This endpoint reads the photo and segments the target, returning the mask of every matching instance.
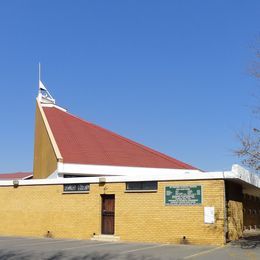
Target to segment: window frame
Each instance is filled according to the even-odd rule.
[[[85,194],[90,192],[90,183],[64,183],[63,186],[63,194]],[[75,185],[76,187],[76,189],[74,190],[66,190],[65,187],[69,185]],[[78,187],[81,185],[86,185],[87,189],[88,190],[80,190]]]
[[[125,185],[125,192],[128,193],[147,193],[151,192],[149,193],[157,192],[158,190],[158,181],[136,181],[134,182],[126,182]],[[144,189],[145,187],[145,183],[155,183],[156,188],[154,189]],[[139,184],[140,184],[140,188],[136,189],[132,188],[133,189],[129,189],[128,184],[134,184],[132,183]]]

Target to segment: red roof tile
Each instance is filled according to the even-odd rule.
[[[52,107],[44,107],[43,109],[60,151],[63,158],[64,163],[88,164],[97,165],[103,165],[126,166],[140,167],[163,168],[186,169],[195,169],[194,167],[151,149],[128,139],[114,133],[91,123],[85,121],[59,109]]]
[[[31,177],[32,177],[33,173],[31,172],[18,172],[16,173],[5,173],[1,174],[0,172],[0,180],[16,180],[27,179]]]

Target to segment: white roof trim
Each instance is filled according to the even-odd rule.
[[[177,173],[173,175],[171,174],[154,175],[130,176],[103,176],[106,178],[106,182],[113,183],[113,182],[148,181],[163,181],[186,180],[192,180],[223,179],[223,172],[216,172],[208,173],[193,173],[189,174]],[[23,186],[30,185],[53,185],[57,184],[78,183],[99,183],[99,177],[78,177],[74,178],[66,178],[46,179],[19,180],[19,185]],[[0,186],[12,186],[14,182],[10,180],[8,181],[0,181]]]
[[[260,190],[260,178],[256,175],[252,174],[245,170],[240,170],[244,168],[234,165],[231,171],[219,172],[198,172],[200,171],[181,172],[177,170],[172,170],[175,172],[165,173],[161,172],[160,174],[156,173],[152,173],[148,174],[120,176],[104,176],[107,183],[125,182],[136,181],[170,181],[193,180],[203,180],[222,179],[226,179],[239,180],[248,184],[252,185]],[[36,185],[55,185],[59,184],[80,183],[99,183],[99,177],[79,177],[75,178],[66,178],[44,179],[19,180],[19,186]],[[9,181],[0,181],[0,186],[13,186],[13,181],[7,180]],[[240,173],[243,172],[243,174]]]
[[[188,173],[202,173],[201,171],[197,170],[175,169],[159,168],[137,167],[120,166],[100,165],[91,165],[79,164],[63,163],[59,162],[58,164],[58,168],[57,170],[59,174],[84,174],[87,176],[88,174],[95,175],[112,176],[110,175],[123,176],[129,175],[134,176],[147,175],[151,176],[152,175],[171,174],[181,173],[183,174]]]

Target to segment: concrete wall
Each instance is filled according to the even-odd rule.
[[[56,156],[48,134],[44,123],[39,104],[37,102],[36,106],[35,131],[34,154],[34,168],[33,170],[34,174],[33,178],[38,179],[46,178],[51,174],[57,169],[57,158]]]
[[[108,183],[103,186],[98,184],[91,184],[89,194],[63,194],[63,185],[19,186],[18,188],[8,187],[0,187],[0,217],[1,221],[0,230],[0,235],[31,236],[37,236],[41,237],[46,235],[48,230],[56,238],[66,238],[89,239],[94,233],[101,234],[101,194],[115,194],[115,235],[120,236],[121,240],[128,241],[139,241],[169,243],[180,243],[183,236],[186,236],[188,243],[195,244],[224,244],[224,181],[220,180],[212,180],[210,181],[190,181],[158,182],[158,191],[153,193],[133,193],[125,192],[125,183]],[[203,200],[202,205],[192,206],[165,206],[164,201],[164,188],[169,185],[202,185],[203,195]],[[215,216],[216,220],[214,224],[204,224],[204,206],[211,206],[215,207]]]

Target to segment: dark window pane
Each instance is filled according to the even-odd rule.
[[[89,184],[78,184],[77,186],[77,190],[80,191],[89,191]]]
[[[141,190],[142,188],[141,182],[131,182],[127,183],[127,190]]]
[[[130,182],[126,183],[126,189],[129,190],[157,190],[157,182],[152,182],[149,181],[145,182]]]
[[[143,182],[143,190],[157,190],[157,182],[154,182],[150,181],[152,182]]]
[[[81,184],[64,184],[64,191],[67,192],[82,191],[89,191],[90,187],[90,185],[85,183]]]
[[[76,191],[77,189],[77,185],[75,184],[65,184],[64,187],[64,191]]]

